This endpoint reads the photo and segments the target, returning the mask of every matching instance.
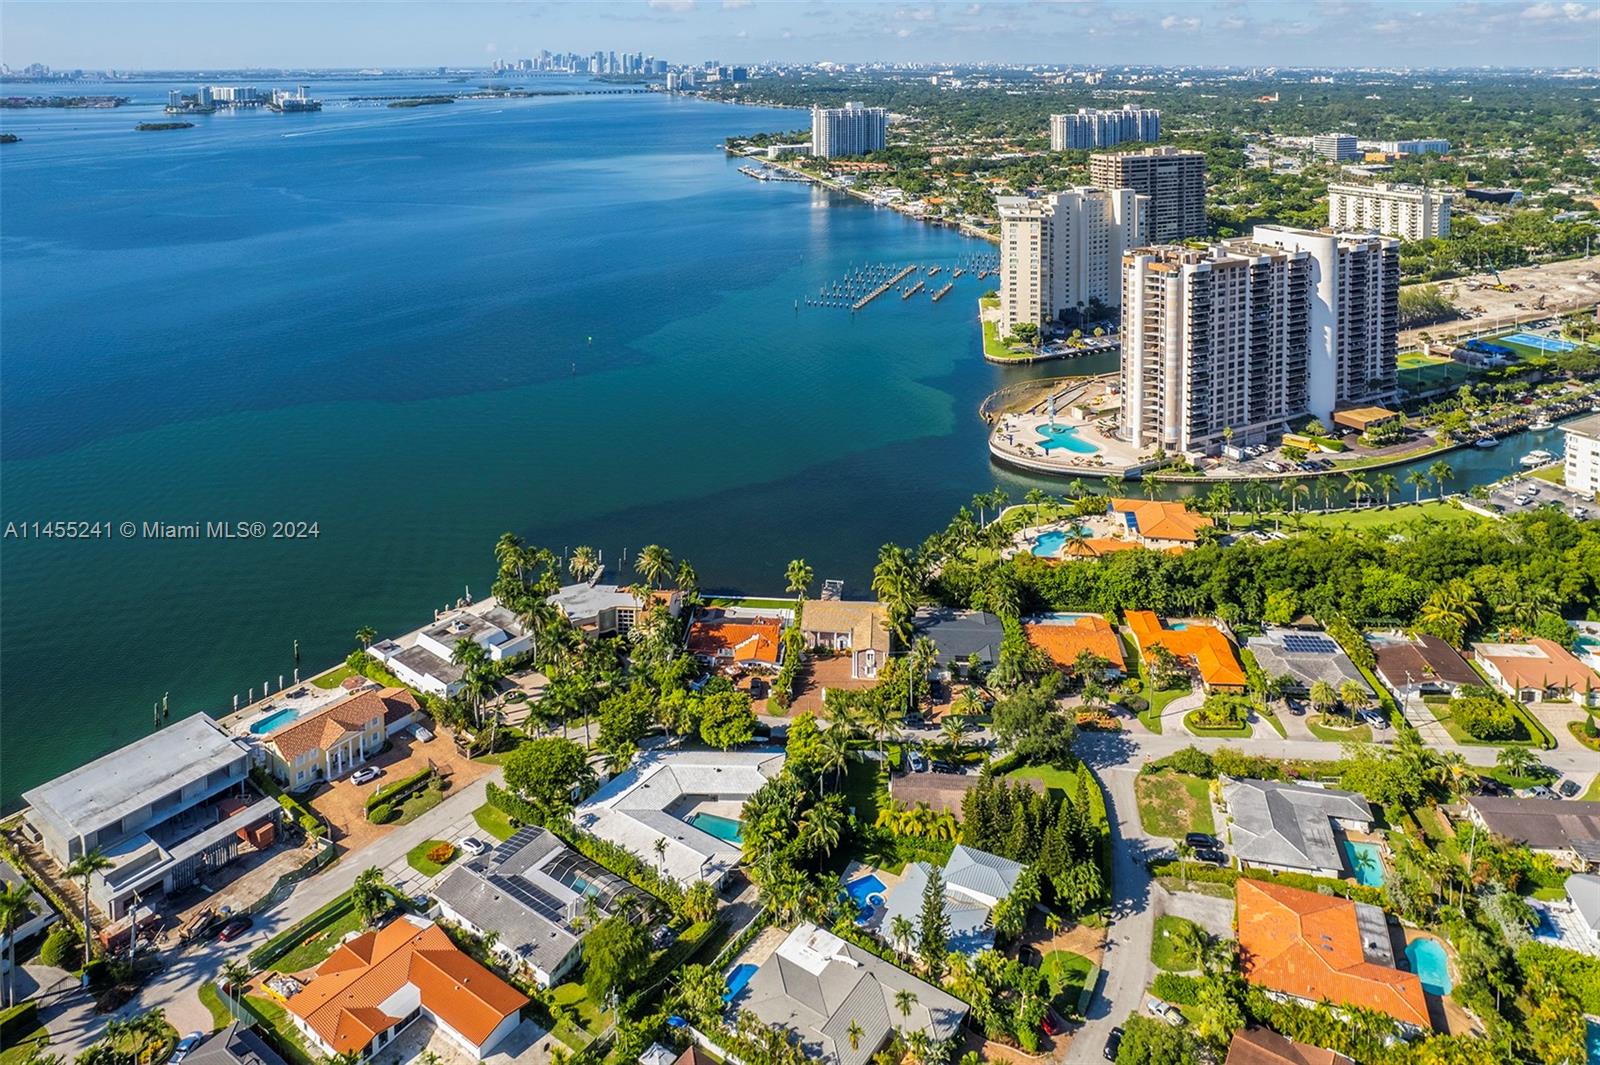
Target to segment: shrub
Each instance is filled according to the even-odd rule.
[[[1143,691],[1143,683],[1141,679],[1137,677],[1128,677],[1122,683],[1123,690],[1130,695],[1137,695]]]
[[[1520,724],[1510,706],[1497,696],[1489,695],[1473,695],[1452,700],[1450,710],[1454,719],[1466,733],[1476,739],[1489,740],[1517,738],[1521,732]]]
[[[434,770],[430,767],[379,788],[366,800],[366,809],[370,812],[380,805],[393,805],[398,800],[421,788],[434,774]]]
[[[454,858],[456,849],[454,845],[448,842],[441,842],[427,852],[426,857],[430,862],[439,865],[444,865],[448,863]]]
[[[1167,766],[1179,772],[1206,778],[1215,777],[1217,772],[1212,757],[1197,748],[1190,746],[1181,749],[1162,761]]]
[[[50,930],[40,951],[40,959],[43,964],[58,968],[70,969],[74,967],[72,963],[82,950],[82,943],[74,926],[64,923],[59,923]]]
[[[368,811],[368,818],[371,823],[378,824],[382,824],[388,821],[395,815],[392,807],[386,804],[379,804]]]
[[[1155,996],[1175,1005],[1193,1006],[1197,1001],[1200,982],[1199,978],[1167,972],[1159,972],[1156,977],[1151,990]]]
[[[1143,713],[1149,709],[1149,701],[1140,695],[1128,695],[1121,698],[1121,703],[1128,709],[1136,714]]]
[[[1222,747],[1210,756],[1215,773],[1236,778],[1275,780],[1281,777],[1281,767],[1275,760],[1264,756],[1247,754],[1228,747]]]

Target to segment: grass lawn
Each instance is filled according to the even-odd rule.
[[[312,968],[327,958],[346,935],[362,928],[361,917],[352,904],[345,911],[319,931],[310,935],[271,965],[273,969],[286,973],[293,973]]]
[[[1089,974],[1094,968],[1094,963],[1085,957],[1070,951],[1053,950],[1042,959],[1039,968],[1049,982],[1052,998],[1058,1004],[1057,1010],[1075,1014],[1080,993]]]
[[[1455,742],[1466,745],[1491,747],[1514,746],[1541,747],[1540,730],[1536,725],[1531,727],[1526,712],[1514,703],[1510,704],[1522,731],[1521,737],[1497,740],[1483,740],[1472,737],[1455,721],[1449,708],[1449,701],[1441,699],[1424,699],[1425,704]]]
[[[1555,463],[1532,471],[1529,475],[1556,485],[1564,485],[1564,463]]]
[[[792,610],[797,603],[793,598],[757,597],[733,597],[715,597],[707,599],[707,605],[717,607],[746,607],[756,609],[785,609]]]
[[[491,804],[486,803],[474,811],[473,816],[480,829],[502,842],[510,838],[516,830],[507,814]]]
[[[1469,524],[1487,520],[1478,515],[1462,509],[1448,502],[1436,500],[1425,500],[1420,503],[1400,503],[1387,507],[1377,506],[1323,513],[1306,512],[1299,515],[1304,526],[1355,530],[1371,529],[1414,521]]]
[[[1213,833],[1215,829],[1209,794],[1209,780],[1169,770],[1154,773],[1141,773],[1136,781],[1136,792],[1141,823],[1148,834],[1181,840],[1189,832]]]
[[[226,1027],[233,1022],[233,1015],[224,1001],[219,988],[214,982],[208,981],[201,986],[198,993],[198,998],[211,1014],[213,1032]]]
[[[1247,722],[1240,726],[1210,727],[1199,724],[1196,720],[1198,710],[1190,712],[1183,717],[1184,725],[1190,732],[1200,736],[1224,738],[1249,738],[1253,733],[1253,727]]]
[[[390,823],[402,825],[409,823],[436,806],[444,799],[446,792],[430,787],[424,787],[401,803]]]
[[[1321,723],[1326,718],[1322,715],[1316,715],[1307,719],[1306,724],[1309,731],[1320,740],[1339,743],[1347,741],[1371,742],[1372,734],[1370,727],[1364,724],[1352,728],[1334,727]]]
[[[1600,776],[1597,776],[1586,791],[1581,797],[1581,801],[1600,801]]]
[[[347,666],[341,666],[336,669],[314,679],[311,683],[322,689],[332,689],[339,686],[343,681],[357,674]]]
[[[1204,930],[1187,919],[1170,915],[1163,915],[1157,919],[1150,950],[1151,961],[1160,969],[1168,971],[1189,971],[1199,968],[1199,959],[1194,952],[1180,949],[1176,941],[1181,929],[1188,928],[1197,933],[1199,942],[1204,942],[1208,937]]]
[[[998,334],[998,322],[987,320],[982,323],[984,352],[986,356],[997,359],[1014,360],[1031,357],[1034,353],[1028,350],[1016,351],[1008,344],[1001,341]]]
[[[22,1065],[35,1054],[45,1055],[49,1042],[49,1034],[47,1028],[42,1025],[30,1032],[22,1035],[14,1042],[0,1049],[0,1065]]]
[[[456,848],[447,841],[432,839],[420,842],[407,853],[407,863],[422,875],[432,877],[442,871],[456,855]],[[429,852],[438,847],[450,847],[450,857],[443,862],[438,862],[429,857]]]
[[[244,1001],[261,1020],[264,1026],[271,1029],[280,1048],[288,1051],[289,1065],[309,1065],[322,1059],[320,1054],[314,1055],[308,1051],[298,1031],[290,1020],[284,1007],[277,1001],[264,996],[246,996]]]
[[[553,1034],[575,1049],[582,1049],[595,1039],[610,1023],[610,1014],[600,1009],[589,996],[581,982],[567,982],[550,990],[549,1000],[557,1019]]]

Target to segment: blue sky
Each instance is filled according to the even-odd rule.
[[[254,66],[370,66],[473,65],[549,50],[642,50],[677,61],[747,61],[780,60],[1328,65],[1600,65],[1600,0],[998,0],[847,2],[843,0],[632,0],[580,3],[366,2],[300,3],[8,0],[0,5],[0,58],[14,67],[37,61],[59,68],[140,69]]]

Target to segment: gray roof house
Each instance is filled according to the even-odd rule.
[[[183,1060],[198,1065],[285,1065],[284,1060],[251,1028],[236,1022],[213,1034],[192,1050]]]
[[[551,986],[569,971],[579,960],[582,934],[578,925],[592,904],[602,916],[614,911],[621,896],[640,894],[627,883],[566,846],[557,836],[542,828],[526,826],[489,853],[459,864],[433,890],[445,918],[478,934],[497,932],[494,950],[512,966],[521,969],[543,986]]]
[[[1005,858],[958,844],[953,850],[941,874],[945,891],[945,912],[950,924],[950,950],[972,954],[992,945],[994,933],[989,920],[992,909],[1010,894],[1024,870],[1023,865]],[[890,938],[894,917],[904,916],[915,926],[920,918],[923,895],[928,882],[929,863],[913,862],[906,866],[902,878],[887,895],[882,914],[873,924],[881,937]]]
[[[1242,866],[1309,873],[1332,878],[1345,877],[1345,860],[1334,833],[1334,827],[1370,831],[1374,818],[1370,805],[1361,794],[1340,790],[1253,779],[1232,780],[1224,777],[1223,799],[1231,819],[1230,836],[1233,849]]]
[[[1263,635],[1249,638],[1247,646],[1268,679],[1287,675],[1294,683],[1294,689],[1303,695],[1318,681],[1325,681],[1337,690],[1346,681],[1354,682],[1370,694],[1375,694],[1351,659],[1333,639],[1320,629],[1289,628],[1269,625],[1264,627]]]
[[[937,662],[943,667],[965,663],[975,655],[981,666],[992,666],[997,662],[1004,633],[1002,621],[996,616],[982,611],[962,610],[941,607],[918,609],[912,619],[913,639],[926,637],[933,642],[937,650]]]
[[[1521,843],[1533,850],[1548,853],[1562,863],[1581,869],[1600,864],[1600,810],[1590,810],[1596,804],[1550,799],[1485,796],[1471,796],[1467,801],[1469,817],[1481,827]]]
[[[783,1028],[797,1035],[806,1054],[832,1065],[863,1065],[887,1042],[894,1029],[923,1031],[937,1044],[958,1037],[967,1011],[966,1003],[810,922],[798,925],[732,1000],[733,1008],[750,1011],[765,1025]],[[896,1006],[896,993],[903,989],[916,995],[907,1017]]]
[[[1589,874],[1575,874],[1567,878],[1564,886],[1568,901],[1595,944],[1600,945],[1600,876]]]

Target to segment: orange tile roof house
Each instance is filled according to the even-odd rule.
[[[1108,662],[1107,673],[1119,675],[1125,672],[1126,666],[1120,640],[1115,629],[1103,616],[1096,614],[1076,614],[1034,619],[1024,623],[1023,627],[1029,641],[1047,655],[1059,667],[1072,669],[1079,655],[1086,651]]]
[[[404,1026],[424,1015],[475,1059],[481,1059],[520,1023],[521,1010],[530,1000],[454,946],[442,928],[422,918],[406,915],[377,931],[365,933],[340,945],[318,968],[315,978],[285,1003],[293,1023],[314,1047],[331,1056],[352,1053],[363,1055],[390,1044]]]
[[[1236,886],[1238,939],[1243,973],[1251,984],[1312,1003],[1322,1000],[1381,1011],[1418,1030],[1431,1028],[1426,997],[1417,975],[1397,969],[1386,916],[1380,908],[1268,882],[1240,878]]]
[[[1515,644],[1493,643],[1477,643],[1472,645],[1473,656],[1497,686],[1520,702],[1529,703],[1550,698],[1573,698],[1586,705],[1600,705],[1600,676],[1560,645],[1543,637],[1534,637],[1526,643]]]
[[[411,724],[422,709],[416,697],[403,687],[366,691],[310,715],[270,734],[262,745],[269,758],[273,775],[292,791],[308,787],[324,779],[331,780],[353,770],[382,748],[388,736]]]
[[[1210,623],[1190,621],[1182,623],[1182,628],[1167,627],[1154,612],[1129,610],[1125,615],[1127,624],[1137,643],[1141,654],[1148,654],[1151,646],[1162,645],[1176,657],[1189,663],[1197,672],[1206,690],[1243,691],[1247,683],[1246,675],[1235,653],[1232,642],[1220,629]]]
[[[1235,1031],[1224,1065],[1353,1065],[1353,1059],[1335,1051],[1296,1042],[1265,1028],[1251,1028]]]
[[[731,665],[776,668],[781,664],[783,653],[782,634],[785,622],[774,617],[727,618],[714,617],[697,620],[689,627],[688,651],[707,664],[714,666]]]
[[[1164,501],[1150,501],[1127,498],[1114,498],[1109,501],[1108,512],[1115,518],[1123,522],[1130,536],[1142,542],[1162,546],[1177,544],[1190,545],[1198,543],[1201,530],[1213,526],[1212,519],[1187,509],[1183,504]]]

